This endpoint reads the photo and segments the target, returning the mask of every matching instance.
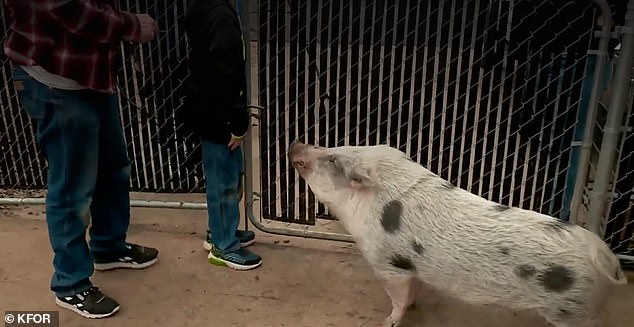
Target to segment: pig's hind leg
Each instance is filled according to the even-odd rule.
[[[392,310],[390,315],[384,319],[383,327],[395,327],[400,326],[403,317],[407,309],[413,305],[415,301],[415,279],[413,275],[409,274],[402,274],[391,272],[378,272],[377,275],[381,279],[383,287],[390,298],[392,303]]]

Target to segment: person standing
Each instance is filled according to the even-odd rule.
[[[122,41],[149,42],[154,38],[158,27],[148,14],[135,14],[115,9],[113,1],[83,0],[41,0],[35,1],[5,0],[9,31],[2,49],[14,66],[13,80],[24,110],[37,124],[36,139],[48,163],[46,206],[46,218],[50,242],[54,253],[51,289],[55,294],[57,305],[89,318],[101,318],[113,315],[120,307],[118,302],[102,293],[90,280],[95,270],[122,268],[141,269],[154,264],[159,256],[156,249],[127,242],[126,237],[130,220],[129,194],[130,162],[119,116],[115,90],[118,50]],[[86,230],[89,226],[90,242],[86,242]]]
[[[210,263],[239,270],[247,270],[259,267],[262,262],[261,257],[245,248],[253,243],[255,236],[253,232],[238,229],[240,218],[239,204],[243,190],[244,160],[241,144],[243,137],[248,133],[249,119],[246,100],[246,52],[239,17],[229,0],[193,0],[190,5],[185,16],[185,29],[190,48],[189,55],[190,78],[184,105],[185,121],[189,128],[201,141],[204,173],[206,181],[206,194],[208,210],[208,223],[207,238],[204,244]]]

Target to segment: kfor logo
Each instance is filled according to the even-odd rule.
[[[6,327],[59,327],[59,313],[56,311],[7,311],[4,316],[5,326]]]

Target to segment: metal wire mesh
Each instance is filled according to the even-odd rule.
[[[124,46],[122,50],[123,66],[120,76],[120,104],[127,142],[133,155],[132,178],[132,188],[139,191],[170,192],[204,192],[204,178],[201,163],[201,152],[198,144],[182,127],[182,122],[179,115],[188,75],[187,58],[188,49],[182,22],[189,0],[173,1],[158,1],[152,0],[140,1],[120,0],[120,6],[131,12],[145,12],[154,17],[159,26],[159,33],[156,40],[146,45]]]
[[[620,158],[616,168],[613,185],[614,192],[614,196],[610,204],[610,209],[605,232],[605,238],[609,245],[615,252],[631,254],[634,247],[634,150],[634,112],[630,101],[630,111],[624,124],[625,130],[620,148],[618,150]]]
[[[11,80],[12,68],[3,52],[0,56],[0,79],[4,82],[0,86],[0,188],[42,189],[45,184],[45,162],[36,147],[34,140],[34,130],[29,118],[21,109],[13,84],[9,82]],[[0,10],[0,32],[3,44],[6,37],[6,19],[4,10]]]
[[[587,52],[593,40],[595,9],[590,2],[480,1],[285,1],[261,0],[259,4],[260,20],[259,67],[260,103],[267,108],[261,115],[262,212],[265,218],[313,225],[315,217],[328,216],[327,209],[317,203],[305,184],[288,165],[284,149],[296,138],[326,146],[388,144],[402,149],[415,160],[458,186],[492,200],[557,216],[561,214],[567,190],[565,182],[568,174],[572,138],[581,102]]]
[[[158,23],[160,31],[155,40],[145,45],[122,44],[121,55],[122,67],[119,73],[119,107],[132,163],[131,176],[131,190],[155,192],[204,192],[204,178],[201,165],[200,147],[182,127],[179,112],[182,105],[183,89],[188,77],[187,61],[187,43],[181,22],[187,6],[188,0],[171,1],[165,0],[121,0],[117,2],[120,9],[151,14]],[[2,109],[0,115],[0,188],[11,189],[42,189],[46,187],[46,163],[37,146],[34,134],[34,126],[22,108],[11,82],[11,64],[3,53],[0,57],[1,66],[0,105]],[[2,10],[1,35],[6,36],[6,21]]]

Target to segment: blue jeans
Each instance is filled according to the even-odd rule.
[[[240,219],[239,205],[242,193],[242,180],[244,173],[244,161],[242,147],[232,151],[225,145],[202,141],[202,147],[203,165],[206,182],[206,192],[208,211],[208,226],[211,233],[211,239],[214,246],[224,253],[240,250],[240,242],[236,234]]]
[[[58,296],[69,296],[93,286],[89,280],[94,271],[93,256],[120,253],[125,250],[125,240],[130,218],[129,205],[129,189],[130,163],[114,95],[87,90],[73,91],[54,89],[40,83],[18,68],[14,72],[14,80],[23,82],[23,89],[19,93],[23,108],[37,124],[36,139],[48,163],[46,207],[46,216],[49,238],[54,254],[54,271],[51,282],[51,289]],[[86,241],[86,230],[90,222],[90,247]]]

